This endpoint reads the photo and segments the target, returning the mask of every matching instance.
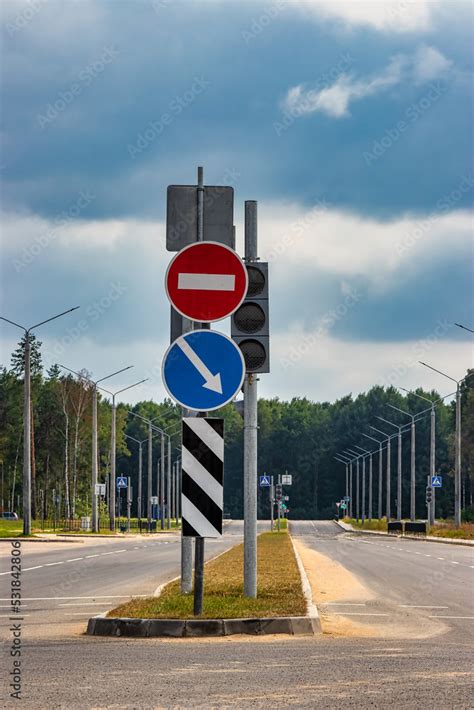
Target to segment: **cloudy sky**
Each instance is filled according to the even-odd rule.
[[[86,368],[97,377],[133,363],[135,372],[113,381],[117,389],[145,376],[151,378],[128,399],[163,398],[159,367],[169,339],[169,310],[162,279],[171,254],[164,249],[166,185],[194,183],[197,165],[204,165],[206,183],[234,186],[238,251],[243,249],[243,203],[247,198],[259,201],[259,255],[271,263],[272,373],[261,377],[261,395],[328,400],[365,390],[375,383],[432,387],[449,393],[449,383],[416,363],[421,358],[459,378],[472,363],[472,339],[452,322],[473,326],[472,251],[473,170],[472,165],[472,5],[468,2],[294,0],[267,2],[151,0],[3,0],[2,11],[2,314],[27,326],[78,303],[82,309],[40,330],[46,366],[58,361],[74,369]],[[12,326],[1,328],[2,363],[8,363],[18,334]]]

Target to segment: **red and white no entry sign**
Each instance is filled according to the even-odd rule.
[[[182,249],[172,260],[166,272],[165,284],[167,295],[172,305],[182,315],[197,322],[211,322],[223,319],[236,311],[245,297],[248,286],[248,276],[246,267],[236,252],[230,248],[217,242],[204,242],[194,243]]]

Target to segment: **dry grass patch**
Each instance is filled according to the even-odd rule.
[[[258,536],[258,596],[255,600],[243,596],[243,544],[233,548],[205,566],[204,589],[204,610],[201,618],[237,618],[291,616],[306,615],[306,604],[301,587],[301,581],[290,537],[285,533],[266,533]],[[108,613],[109,617],[182,619],[193,618],[193,595],[181,595],[179,579],[166,586],[160,597],[133,600],[116,608]]]

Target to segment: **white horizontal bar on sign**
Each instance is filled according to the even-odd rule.
[[[204,290],[227,291],[235,291],[235,275],[227,274],[210,274],[188,273],[178,273],[178,290]]]

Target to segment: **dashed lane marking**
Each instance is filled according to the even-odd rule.
[[[30,601],[52,601],[74,599],[109,599],[120,598],[143,597],[151,596],[148,594],[130,594],[128,595],[100,595],[78,596],[49,597],[23,597],[23,600]],[[0,601],[9,601],[11,598],[0,598]]]
[[[399,607],[406,608],[416,608],[435,609],[447,609],[450,607],[444,606],[440,606],[420,605],[405,605],[401,604],[403,605],[398,605]]]
[[[454,619],[474,620],[474,616],[458,616],[438,615],[434,615],[429,617],[430,618]]]

